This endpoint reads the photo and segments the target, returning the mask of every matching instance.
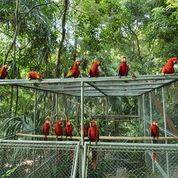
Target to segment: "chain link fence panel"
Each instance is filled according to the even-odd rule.
[[[91,146],[89,143],[86,147],[86,162],[85,177],[94,178],[99,178],[97,177],[104,178],[160,178],[165,177],[176,178],[178,171],[178,145],[174,144],[165,145],[161,144],[151,144],[131,143],[133,144],[127,143],[98,143],[97,145],[93,144]]]
[[[64,178],[75,177],[77,170],[79,147],[79,143],[75,142],[54,142],[48,141],[49,142],[39,141],[16,141],[4,140],[0,142],[0,177],[5,178],[45,178],[43,177],[50,178],[57,178],[61,177]]]

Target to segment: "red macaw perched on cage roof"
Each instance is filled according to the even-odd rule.
[[[121,76],[127,76],[129,71],[129,65],[127,64],[127,60],[125,56],[122,56],[121,59],[121,61],[118,68],[118,75]]]
[[[69,70],[66,75],[63,76],[69,78],[71,77],[78,78],[80,74],[80,70],[79,67],[81,63],[81,62],[82,61],[77,59]]]
[[[49,116],[48,115],[45,119],[45,121],[42,127],[42,131],[44,135],[45,135],[44,140],[47,140],[47,136],[49,135],[51,124],[51,120]]]
[[[31,80],[37,80],[35,79],[39,80],[42,80],[43,76],[43,75],[36,71],[31,71],[27,73],[27,78]]]
[[[97,59],[95,59],[92,63],[90,68],[89,69],[89,77],[98,77],[100,75],[101,71],[101,66],[100,68],[101,62],[101,61]]]
[[[171,57],[173,58],[169,58],[164,66],[162,67],[161,71],[164,75],[167,74],[173,74],[175,72],[174,69],[174,64],[178,63],[178,61],[177,57]]]
[[[3,65],[0,69],[0,79],[5,79],[7,77],[8,73],[9,66],[7,65]]]
[[[90,142],[96,142],[96,144],[99,140],[99,130],[97,126],[96,121],[94,121],[94,120],[90,122],[90,128],[88,130],[88,135]],[[96,169],[97,165],[97,151],[94,149],[96,148],[92,149],[92,166],[94,170]]]
[[[63,121],[59,120],[55,122],[54,127],[55,134],[57,139],[58,139],[58,136],[61,136],[62,139],[63,131],[62,122]]]

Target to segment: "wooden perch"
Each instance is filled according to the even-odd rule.
[[[124,140],[139,141],[146,140],[150,140],[151,142],[152,138],[153,137],[132,137],[116,136],[100,136],[100,140],[106,140],[115,141],[119,140],[117,141],[122,140],[120,141]],[[17,133],[16,136],[23,137],[27,137],[40,138],[44,138],[44,135],[37,135],[31,134]],[[161,140],[178,140],[178,137],[160,137],[159,136],[158,141]],[[80,140],[81,137],[79,136],[74,136],[72,138],[68,137],[70,140]],[[57,137],[54,135],[49,135],[48,138],[52,138],[54,139]],[[63,140],[67,138],[64,135],[62,138]],[[86,138],[85,136],[85,140],[88,140],[87,136]]]

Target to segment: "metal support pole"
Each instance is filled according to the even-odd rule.
[[[75,156],[76,154],[74,164],[74,169],[73,173],[72,178],[76,178],[77,171],[78,161],[79,157],[80,143],[78,143],[76,149],[76,151]]]
[[[19,89],[17,85],[16,87],[16,98],[15,109],[15,113],[14,111],[16,117],[17,114],[18,107],[19,99]]]
[[[149,95],[149,99],[150,109],[150,121],[152,124],[153,118],[153,114],[152,101],[152,94],[150,91]],[[155,167],[153,159],[152,160],[152,171],[155,172]]]
[[[164,134],[166,138],[167,136],[167,130],[166,117],[165,104],[165,100],[164,89],[162,86],[162,97],[163,107],[163,111],[164,125]],[[167,140],[164,142],[167,143]]]
[[[87,149],[87,145],[85,142],[84,147],[84,154],[82,168],[82,178],[83,178],[87,177],[85,176],[86,170],[85,172],[86,168],[85,170],[86,166],[86,163],[87,159],[86,161]]]
[[[137,114],[140,118],[141,116],[141,106],[140,108],[141,104],[140,97],[139,95],[137,98],[138,99],[137,104],[138,112],[137,110]]]
[[[58,94],[56,94],[56,121],[58,118],[58,103],[59,105],[58,98]]]
[[[34,107],[34,135],[36,132],[36,120],[37,106],[37,90],[35,90],[35,94]]]
[[[144,136],[146,136],[146,122],[145,118],[146,120],[145,115],[145,94],[143,94],[142,97],[142,101],[143,109],[142,107],[143,113],[143,120],[144,122],[143,121],[144,125]]]
[[[84,83],[82,80],[81,85],[81,141],[82,147],[84,144],[83,129],[84,117]]]
[[[56,106],[55,108],[56,104],[56,94],[54,93],[52,93],[52,117],[54,122],[56,115]]]
[[[10,100],[9,113],[10,117],[12,117],[13,113],[12,115],[13,102],[13,95],[14,89],[13,91],[13,86],[11,86],[11,91]]]
[[[36,120],[37,106],[37,90],[35,90],[35,94],[34,107],[34,135],[36,132]],[[35,176],[35,166],[36,168],[35,159],[35,149],[33,149],[33,168],[34,178]]]
[[[150,109],[150,122],[152,122],[153,118],[153,114],[152,101],[152,93],[150,91],[149,95],[149,99]]]
[[[167,130],[166,115],[166,111],[165,102],[164,87],[162,87],[162,95],[163,109],[164,124],[164,132],[166,138],[167,136]],[[169,178],[169,162],[168,153],[166,150],[166,160],[167,174],[168,178]],[[165,144],[167,144],[167,140],[165,140]]]
[[[142,114],[142,106],[141,108],[142,101],[142,97],[140,96],[138,96],[138,104],[137,102],[138,106],[138,112],[137,110],[139,119],[139,123],[141,126]]]
[[[146,121],[145,108],[145,94],[143,94],[142,97],[142,112],[143,116],[142,114],[143,120],[143,122],[144,126],[143,124],[144,132],[144,138],[146,135]],[[145,163],[147,159],[147,153],[145,150]],[[145,139],[144,142],[145,144]]]
[[[81,167],[84,165],[84,159],[85,161],[84,156],[84,137],[83,133],[84,135],[83,131],[84,117],[84,83],[82,80],[81,85],[81,132],[80,130],[81,134],[81,147],[82,145],[81,150],[81,160],[80,164],[81,162],[80,168],[83,168],[78,171],[81,173],[82,176],[84,168]]]

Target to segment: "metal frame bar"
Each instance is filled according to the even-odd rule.
[[[87,145],[85,142],[84,146],[83,150],[84,148],[84,154],[82,168],[82,178],[85,178],[86,176],[86,168],[85,170],[86,165],[87,151]]]
[[[73,79],[69,78],[61,79],[45,79],[41,81],[35,80],[19,79],[11,80],[13,79],[4,80],[0,80],[0,85],[13,85],[22,87],[35,89],[43,91],[47,91],[55,93],[59,93],[74,96],[80,96],[80,88],[77,88],[80,83],[80,82],[84,82],[93,87],[95,90],[94,89],[95,95],[92,91],[93,91],[90,87],[90,92],[88,92],[86,96],[101,96],[101,94],[111,96],[131,96],[135,95],[138,96],[144,93],[149,92],[155,88],[159,88],[163,86],[169,85],[169,84],[178,80],[178,76],[174,75],[162,76],[153,75],[150,75],[146,76],[138,76],[134,81],[132,78],[126,77],[121,78],[117,77],[110,77],[88,78],[77,78]],[[140,86],[147,87],[145,86],[146,84],[148,89],[141,89]],[[38,87],[34,86],[31,86],[34,84],[38,84]],[[106,86],[106,88],[100,88],[98,87],[103,87],[101,86]],[[71,87],[69,90],[65,87]],[[60,84],[54,88],[56,84]],[[71,92],[72,90],[73,90],[78,92]],[[121,86],[115,88],[114,86]],[[125,89],[124,86],[128,86]],[[108,91],[106,92],[102,91],[104,90]],[[138,88],[135,86],[139,86]],[[85,87],[88,88],[88,86]],[[71,88],[73,87],[74,89]],[[136,92],[133,91],[138,91]]]
[[[11,90],[10,101],[9,112],[11,117],[13,114],[13,104],[14,90],[14,86],[11,86]]]
[[[142,150],[148,150],[152,149],[157,150],[166,150],[164,151],[169,150],[167,151],[171,150],[171,151],[173,150],[178,151],[178,144],[158,144],[142,143],[126,143],[110,142],[98,142],[97,145],[95,143],[85,142],[87,145],[94,147],[101,146],[102,148],[104,147],[108,147],[109,150],[111,148],[107,146],[116,146],[120,148],[120,149],[127,148],[135,150],[135,149]]]
[[[56,120],[58,119],[58,104],[59,106],[58,97],[59,99],[58,94],[55,95],[56,103],[55,102],[56,106],[55,109],[56,115],[55,113],[56,117],[57,115]]]
[[[166,114],[165,101],[164,88],[163,86],[162,88],[162,97],[163,107],[163,111],[164,125],[164,129],[165,137],[167,137],[167,131],[166,133],[167,129],[166,118]],[[167,143],[167,142],[166,141],[166,143]]]
[[[105,96],[107,96],[107,94],[97,87],[93,84],[89,82],[86,83],[91,86],[95,89],[101,93]]]
[[[152,94],[150,91],[149,96],[149,103],[150,109],[149,107],[150,111],[150,121],[152,124],[153,114],[152,101]],[[155,172],[155,168],[154,161],[152,158],[152,171]]]
[[[76,152],[75,155],[76,155],[74,163],[73,171],[72,178],[75,178],[77,173],[77,169],[79,156],[80,145],[79,141],[76,148]]]
[[[152,101],[152,93],[150,91],[149,95],[149,99],[150,111],[150,121],[151,123],[153,118],[153,114]]]
[[[142,97],[142,103],[143,107],[142,105],[143,109],[142,107],[143,114],[143,118],[144,130],[144,138],[146,135],[146,123],[145,119],[146,121],[145,114],[145,94],[143,94]]]
[[[36,120],[37,106],[37,90],[35,90],[35,94],[34,107],[34,135],[36,132]]]
[[[41,147],[39,146],[44,147],[54,147],[55,145],[55,149],[57,145],[58,146],[60,147],[62,145],[77,145],[78,143],[78,141],[40,141],[40,142],[36,140],[31,141],[33,140],[6,140],[0,139],[0,144],[6,146],[12,146],[13,143],[13,146],[23,146],[21,147],[28,145],[26,146],[31,145],[33,146],[31,147],[39,147],[37,146]]]
[[[81,144],[84,145],[83,128],[84,120],[84,82],[81,82]]]
[[[164,87],[162,87],[162,97],[163,107],[163,111],[164,125],[164,132],[166,138],[167,136],[167,131],[166,116],[166,111],[165,102]],[[167,151],[166,154],[166,162],[167,174],[168,178],[169,178],[169,159]],[[167,144],[167,140],[165,140],[165,144]]]
[[[0,85],[7,84],[16,84],[33,83],[47,83],[45,84],[52,83],[62,83],[79,82],[83,81],[86,82],[95,82],[110,81],[141,81],[146,80],[144,81],[151,80],[157,80],[174,79],[178,80],[178,75],[139,75],[133,80],[132,77],[128,77],[130,76],[120,78],[117,76],[106,77],[90,78],[86,77],[80,78],[60,78],[44,79],[41,81],[36,80],[20,79],[14,79],[16,80],[10,79],[1,79],[0,81]]]
[[[63,94],[71,96],[76,96],[71,94],[60,92],[54,91],[49,89],[38,87],[33,86],[29,86],[21,85],[22,84],[18,85],[20,84],[16,85],[16,84],[12,86],[18,86],[22,88],[28,89],[28,88],[40,91],[45,92],[54,93],[59,94]]]
[[[81,146],[82,144],[81,153],[81,164],[80,169],[81,167],[82,165],[83,167],[84,161],[84,152],[83,148],[84,144],[84,135],[83,131],[84,117],[84,82],[81,82],[81,131],[80,129],[81,137]],[[83,170],[82,168],[81,173],[83,173],[82,170]]]

